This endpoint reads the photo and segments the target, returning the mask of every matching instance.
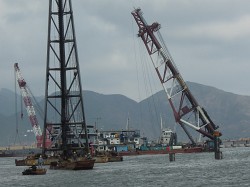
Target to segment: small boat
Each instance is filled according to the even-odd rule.
[[[33,167],[30,167],[26,169],[21,173],[24,175],[42,175],[46,174],[47,170],[48,169],[42,168],[38,168],[35,166],[31,166]]]

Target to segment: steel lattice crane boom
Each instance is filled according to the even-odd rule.
[[[42,147],[43,137],[43,135],[37,119],[34,107],[32,103],[32,102],[29,89],[28,90],[27,84],[22,75],[20,69],[17,62],[16,64],[15,62],[14,67],[16,75],[17,82],[19,86],[20,90],[27,112],[28,116],[32,126],[37,142],[37,147],[40,148]],[[49,146],[50,142],[50,140],[47,140],[46,142],[46,146]]]
[[[214,141],[215,145],[215,159],[221,159],[222,155],[219,148],[219,145],[221,133],[217,131],[218,127],[213,122],[204,109],[198,103],[191,93],[188,87],[183,79],[174,62],[163,40],[159,31],[160,27],[160,24],[156,22],[151,25],[148,25],[142,15],[141,9],[136,9],[131,12],[139,28],[138,37],[140,37],[145,45],[161,83],[167,95],[167,97],[173,111],[176,122],[181,126],[193,144],[196,144],[191,135],[188,131],[187,127],[190,127],[205,136]]]
[[[47,55],[46,75],[45,98],[45,103],[44,130],[51,126],[49,133],[52,141],[51,148],[43,148],[43,154],[53,151],[62,152],[61,154],[66,158],[74,151],[79,151],[83,153],[89,153],[89,147],[87,127],[83,103],[81,79],[75,31],[72,5],[71,0],[49,0],[49,9]]]

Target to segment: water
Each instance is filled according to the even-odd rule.
[[[214,153],[180,154],[176,154],[176,162],[169,162],[168,155],[152,155],[134,156],[124,157],[124,162],[104,163],[105,164],[96,163],[93,170],[72,171],[62,170],[48,170],[46,175],[36,176],[23,176],[22,172],[26,167],[15,166],[14,162],[14,158],[0,158],[0,186],[8,187],[17,186],[63,186],[80,187],[78,186],[94,187],[98,186],[105,187],[119,187],[123,186],[136,187],[150,186],[179,187],[202,187],[206,186],[209,187],[250,186],[250,174],[249,170],[250,160],[250,148],[225,148],[227,149],[222,149],[224,158],[223,160],[214,160]]]

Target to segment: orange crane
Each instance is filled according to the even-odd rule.
[[[177,68],[167,48],[159,31],[160,27],[160,24],[156,22],[150,25],[148,25],[143,16],[142,10],[138,8],[131,12],[139,28],[138,35],[142,40],[145,46],[165,92],[166,92],[168,100],[173,111],[176,122],[181,126],[191,141],[194,145],[196,144],[188,130],[190,127],[204,136],[210,138],[214,143],[215,159],[222,159],[222,154],[219,147],[221,133],[217,131],[218,127],[213,122],[205,110],[205,109],[200,106],[197,101],[192,94],[189,89]]]
[[[14,67],[16,76],[16,80],[19,86],[20,90],[27,112],[28,116],[34,132],[37,142],[37,146],[38,148],[42,148],[43,139],[43,135],[37,119],[34,107],[32,103],[31,96],[30,92],[27,86],[27,84],[22,75],[20,69],[17,62],[16,64],[15,62]],[[51,142],[47,135],[46,138],[47,136],[45,146],[48,147],[49,147],[51,143]]]

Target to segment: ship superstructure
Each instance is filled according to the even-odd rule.
[[[140,146],[140,131],[138,130],[111,130],[109,131],[100,131],[96,134],[98,134],[97,138],[93,143],[92,145],[94,146],[96,150],[100,152],[107,151],[113,151],[117,152],[126,151],[130,151],[138,149]]]
[[[173,132],[171,129],[167,128],[163,128],[161,132],[160,144],[165,145],[165,146],[169,145]]]

